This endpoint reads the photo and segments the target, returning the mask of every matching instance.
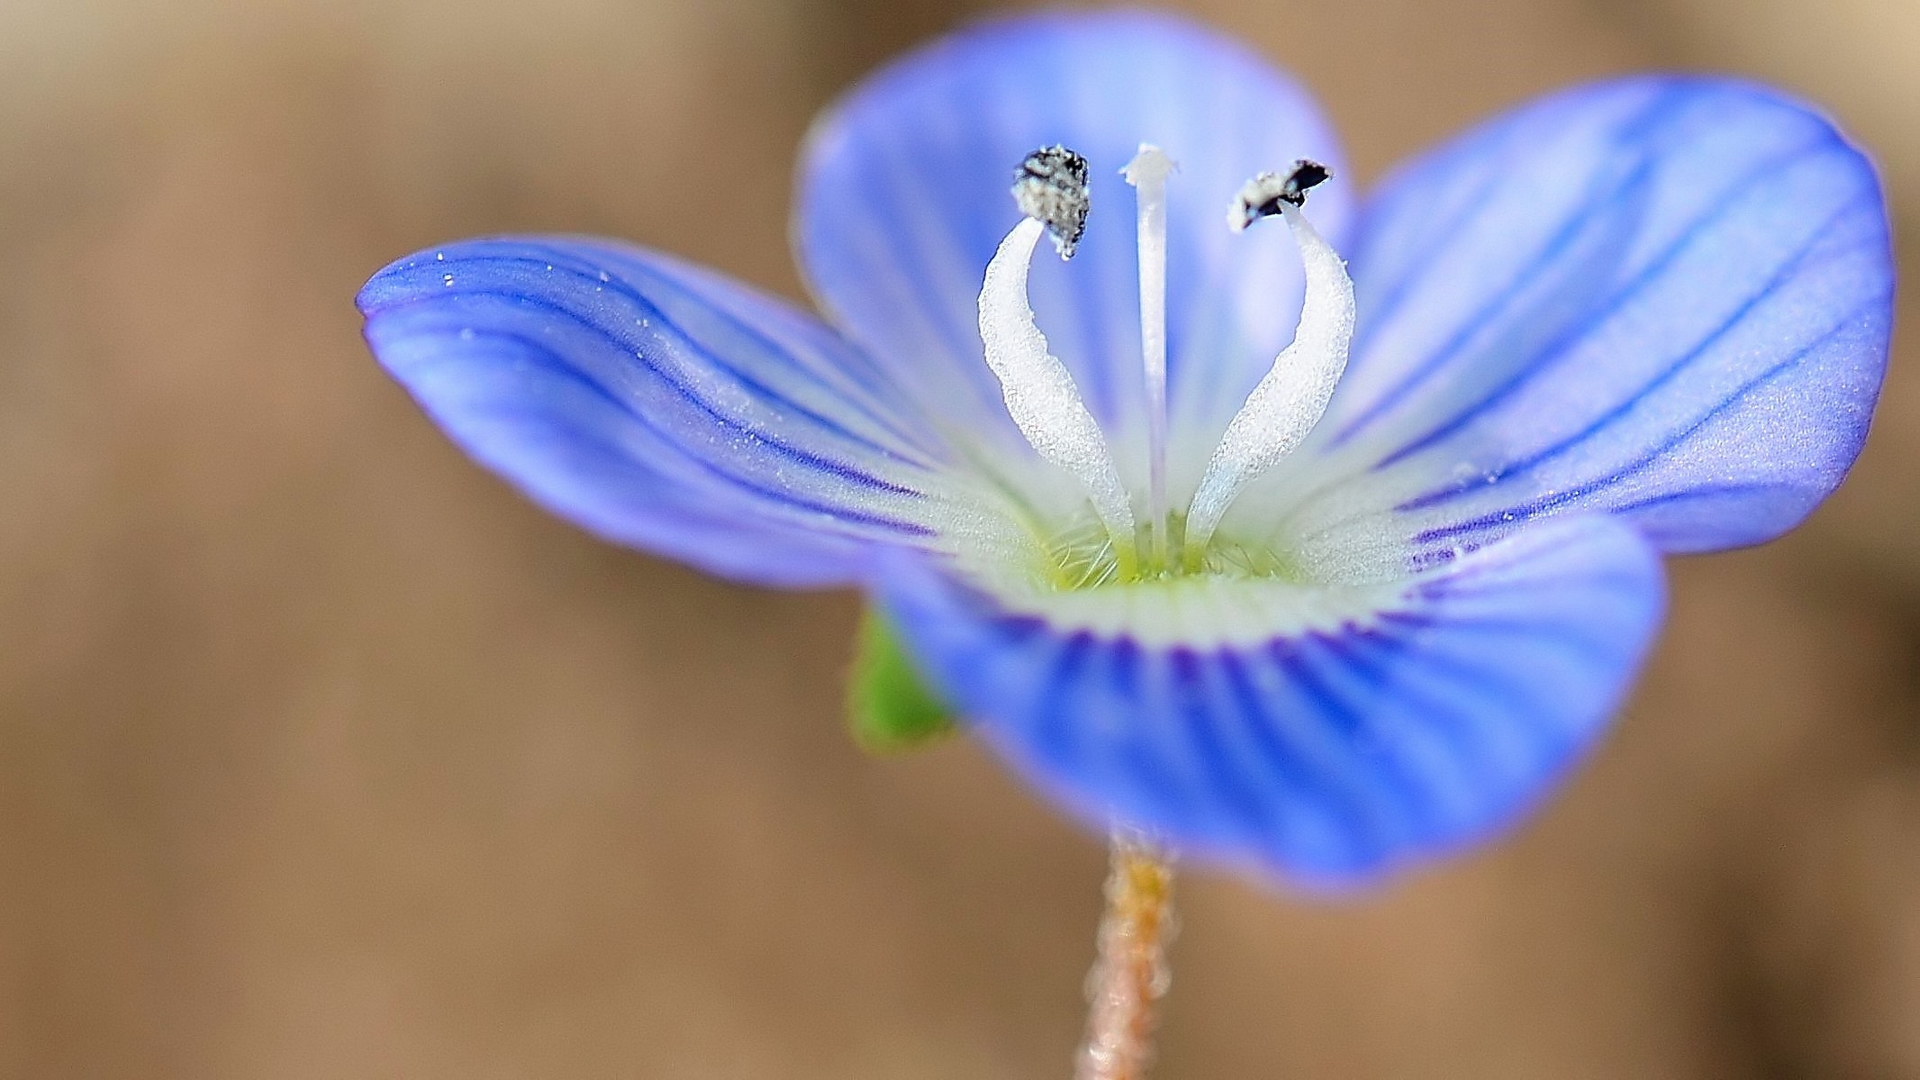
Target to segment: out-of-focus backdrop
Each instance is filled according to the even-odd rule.
[[[609,233],[676,250],[794,294],[783,221],[794,150],[814,109],[887,54],[994,6],[951,0],[6,0],[0,7],[0,1078],[1061,1078],[1078,1034],[1104,854],[965,741],[905,760],[865,759],[842,734],[838,688],[856,608],[850,596],[753,593],[596,542],[538,512],[456,453],[363,352],[350,297],[369,272],[410,249],[473,233],[530,229]],[[1798,534],[1761,551],[1677,563],[1667,637],[1616,734],[1561,798],[1509,840],[1353,903],[1330,905],[1199,872],[1186,876],[1161,1074],[1169,1078],[1920,1078],[1920,356],[1904,336],[1868,450],[1848,486]],[[1920,202],[1920,1],[1899,0],[1198,0],[1181,6],[1251,40],[1321,94],[1364,177],[1475,118],[1567,81],[1657,65],[1743,72],[1788,85],[1829,106],[1879,158],[1910,250]]]

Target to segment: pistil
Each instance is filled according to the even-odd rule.
[[[1137,238],[1144,378],[1148,415],[1149,473],[1149,514],[1153,564],[1164,568],[1168,562],[1167,431],[1166,259],[1166,181],[1174,162],[1157,146],[1142,143],[1135,158],[1123,169],[1123,177],[1137,191]]]

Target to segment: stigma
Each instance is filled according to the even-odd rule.
[[[1166,236],[1167,182],[1174,163],[1159,147],[1144,143],[1122,174],[1136,190],[1143,381],[1148,433],[1147,551],[1141,552],[1133,497],[1119,477],[1112,450],[1064,364],[1053,355],[1029,305],[1028,278],[1034,251],[1042,234],[1049,234],[1061,259],[1070,259],[1084,233],[1091,208],[1088,161],[1057,144],[1029,153],[1016,171],[1011,193],[1022,218],[1003,239],[985,272],[979,299],[979,324],[987,365],[998,379],[1010,417],[1039,456],[1078,480],[1103,527],[1119,580],[1204,572],[1221,518],[1252,482],[1300,446],[1324,414],[1345,368],[1355,320],[1354,288],[1343,261],[1302,213],[1309,192],[1332,176],[1323,164],[1301,159],[1286,173],[1263,173],[1249,180],[1232,199],[1226,223],[1237,233],[1265,217],[1283,218],[1301,254],[1307,284],[1295,339],[1281,352],[1223,433],[1183,516],[1170,511],[1167,474]]]

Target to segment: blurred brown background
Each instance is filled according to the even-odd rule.
[[[454,452],[363,353],[350,297],[372,269],[418,246],[471,233],[540,228],[616,234],[671,248],[791,293],[783,217],[795,144],[817,106],[887,53],[991,6],[959,0],[4,0],[0,16],[0,1078],[1065,1077],[1078,1030],[1104,855],[964,742],[906,760],[865,760],[840,732],[838,682],[855,609],[850,597],[758,594],[596,543],[541,515]],[[1805,530],[1769,549],[1678,564],[1667,640],[1616,737],[1551,809],[1508,842],[1340,907],[1190,874],[1160,1075],[1171,1078],[1920,1078],[1920,360],[1906,337],[1857,476]],[[1909,248],[1920,201],[1920,1],[1898,0],[1200,0],[1185,6],[1255,42],[1318,89],[1365,176],[1467,121],[1568,80],[1650,65],[1735,69],[1786,83],[1831,106],[1883,160]]]

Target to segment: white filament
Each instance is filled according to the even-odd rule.
[[[1227,508],[1248,484],[1301,444],[1324,413],[1346,365],[1355,319],[1354,287],[1342,261],[1295,206],[1282,202],[1279,207],[1299,248],[1305,268],[1306,287],[1302,313],[1293,342],[1284,350],[1232,420],[1211,459],[1189,509],[1185,541],[1187,563],[1197,564]]]
[[[1018,429],[1043,459],[1071,473],[1085,487],[1097,514],[1113,540],[1116,556],[1127,560],[1133,551],[1135,524],[1130,502],[1100,428],[1086,407],[1065,365],[1050,353],[1047,340],[1037,327],[1028,299],[1029,268],[1033,251],[1046,226],[1038,219],[1024,218],[1004,239],[986,269],[978,304],[979,328],[985,348],[985,360],[1001,384],[1006,407]]]
[[[1168,507],[1166,469],[1167,422],[1166,313],[1166,180],[1174,164],[1158,146],[1144,144],[1122,173],[1127,183],[1137,188],[1137,237],[1144,376],[1148,414],[1149,463],[1149,516],[1155,561],[1164,562],[1166,556]]]

